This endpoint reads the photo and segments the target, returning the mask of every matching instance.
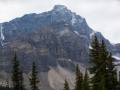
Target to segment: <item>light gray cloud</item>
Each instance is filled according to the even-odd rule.
[[[0,0],[0,23],[14,19],[14,18],[23,16],[24,14],[31,13],[40,13],[51,10],[52,9],[54,5],[59,4],[67,6],[71,11],[75,12],[79,15],[85,18],[88,24],[92,29],[96,31],[100,31],[104,36],[112,42],[117,43],[115,42],[120,42],[120,34],[119,29],[120,31],[120,24],[119,26],[120,20],[120,9],[119,11],[120,5],[120,0]]]

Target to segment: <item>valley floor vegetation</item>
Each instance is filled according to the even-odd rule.
[[[113,57],[112,58],[112,53],[108,52],[105,43],[103,39],[100,43],[99,41],[97,37],[98,36],[95,36],[93,41],[92,41],[90,50],[89,55],[89,61],[91,65],[91,67],[87,70],[86,71],[84,75],[83,74],[80,70],[78,63],[76,66],[76,74],[74,90],[120,90],[120,78],[117,78],[117,71],[115,67],[114,62],[115,61]],[[12,74],[11,78],[12,82],[12,87],[9,87],[9,81],[7,81],[6,87],[0,87],[0,90],[28,90],[25,87],[24,83],[24,79],[22,70],[20,69],[19,64],[20,64],[17,56],[15,52],[12,62],[13,67],[12,70]],[[38,74],[37,69],[34,61],[32,64],[32,68],[29,80],[30,86],[30,90],[39,90],[38,86],[40,82],[40,81],[37,75]],[[64,90],[70,90],[69,86],[69,82],[68,84],[67,80],[66,78],[64,84],[63,89]],[[88,72],[93,75],[92,78],[89,78]]]

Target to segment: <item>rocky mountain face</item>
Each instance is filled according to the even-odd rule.
[[[89,52],[90,44],[93,39],[94,35],[97,35],[100,42],[103,38],[104,39],[106,44],[109,51],[112,52],[115,57],[120,57],[120,44],[112,44],[106,39],[104,37],[100,32],[97,32],[91,29],[88,25],[85,19],[73,12],[67,9],[67,7],[60,5],[55,5],[53,9],[50,11],[38,14],[35,13],[31,14],[27,14],[22,17],[6,22],[0,24],[0,42],[1,40],[0,48],[1,52],[0,53],[0,71],[4,71],[10,74],[11,70],[11,61],[13,57],[14,51],[16,51],[21,64],[21,66],[25,74],[29,74],[31,70],[31,65],[32,61],[35,61],[39,72],[40,72],[40,78],[42,79],[43,87],[50,87],[48,88],[52,90],[54,89],[58,90],[62,89],[62,83],[64,82],[64,78],[68,78],[70,81],[70,85],[74,87],[73,78],[74,77],[73,73],[75,70],[75,63],[78,62],[83,66],[80,68],[84,68],[82,67],[88,68],[89,66]],[[57,80],[59,81],[54,80],[52,73],[57,74],[56,78],[62,79],[62,80],[62,81]],[[60,87],[56,87],[59,83]],[[53,82],[56,81],[57,85]],[[63,80],[62,78],[64,76]]]

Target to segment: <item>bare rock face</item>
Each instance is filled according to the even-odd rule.
[[[26,78],[28,76],[31,70],[32,62],[35,61],[37,66],[37,68],[40,74],[39,77],[41,80],[42,85],[41,88],[45,90],[45,89],[54,90],[61,90],[63,85],[64,81],[65,78],[69,79],[70,84],[72,89],[73,89],[74,83],[72,76],[75,77],[73,73],[75,70],[75,63],[82,63],[81,68],[84,67],[83,71],[87,68],[89,67],[89,50],[90,44],[93,39],[94,35],[97,35],[99,41],[104,40],[107,46],[108,50],[118,57],[120,57],[120,44],[112,44],[106,39],[104,37],[100,32],[97,32],[91,29],[88,25],[85,19],[73,12],[72,12],[62,5],[55,5],[53,9],[50,11],[38,14],[34,13],[30,14],[27,14],[22,17],[13,19],[9,22],[5,22],[0,24],[0,42],[1,40],[0,49],[0,71],[4,71],[7,73],[11,73],[12,64],[11,61],[13,57],[15,50],[17,53],[19,61],[20,59],[20,64],[24,72]],[[56,73],[55,77],[52,73]],[[59,85],[61,87],[56,87]],[[56,77],[55,79],[53,78]],[[28,81],[27,79],[26,82]]]
[[[30,72],[31,66],[31,62],[34,61],[38,64],[39,71],[45,71],[43,72],[49,71],[49,67],[47,66],[57,66],[57,62],[62,66],[70,69],[74,71],[75,70],[75,66],[72,61],[81,62],[85,63],[88,62],[88,54],[86,46],[84,44],[83,40],[74,32],[73,27],[64,21],[61,21],[54,24],[47,26],[44,27],[40,29],[36,30],[29,34],[20,36],[16,38],[10,43],[5,47],[2,50],[7,52],[16,51],[22,64],[23,70]],[[10,58],[13,55],[9,55]],[[4,53],[6,54],[4,56],[8,54]]]

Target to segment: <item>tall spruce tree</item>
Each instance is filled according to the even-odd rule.
[[[12,74],[11,78],[13,87],[13,90],[19,90],[20,84],[19,80],[20,81],[19,73],[20,75],[19,62],[18,58],[15,51],[14,57],[12,61],[13,66],[12,69]]]
[[[90,61],[92,64],[93,65],[91,69],[90,67],[90,72],[95,75],[93,76],[91,81],[92,81],[93,86],[92,87],[93,90],[116,90],[117,84],[117,76],[115,68],[115,65],[113,64],[114,60],[112,57],[112,54],[108,52],[105,44],[104,40],[102,40],[101,44],[97,44],[100,42],[96,43],[95,45],[95,42],[97,42],[96,35],[95,38],[93,42],[92,42],[92,48],[90,50]],[[95,47],[93,47],[94,46],[96,45],[100,46],[99,47],[98,51]]]
[[[104,40],[102,40],[102,42],[100,46],[100,51],[99,58],[100,68],[99,66],[98,70],[100,73],[100,77],[101,75],[100,80],[101,80],[105,79],[104,80],[105,85],[104,85],[106,90],[116,90],[117,88],[117,74],[115,73],[117,73],[115,69],[115,65],[113,64],[114,60],[112,56],[112,54],[107,51],[106,46],[104,42]],[[99,81],[101,82],[103,81]]]
[[[106,75],[107,73],[107,69],[106,71],[107,67],[106,69],[107,59],[109,54],[106,48],[106,46],[104,41],[103,39],[100,45],[99,54],[99,60],[98,58],[99,63],[99,67],[97,69],[99,73],[98,77],[99,75],[99,81],[100,79],[99,83],[100,83],[104,81],[105,86],[104,84],[104,86],[106,90],[107,90],[106,83],[107,85],[107,79]],[[100,84],[99,85],[99,87],[103,87],[103,84],[104,83]],[[101,84],[102,86],[100,86]]]
[[[31,72],[29,80],[30,84],[31,90],[39,90],[38,87],[38,85],[40,81],[38,77],[37,76],[38,72],[35,65],[35,62],[33,62],[32,65],[32,72]]]
[[[89,81],[89,77],[87,71],[87,69],[84,76],[82,87],[82,90],[90,90]]]
[[[90,73],[95,75],[91,78],[92,88],[93,90],[97,90],[98,89],[99,81],[100,81],[99,77],[99,73],[97,69],[98,69],[99,65],[99,60],[98,62],[99,58],[99,50],[100,48],[98,39],[96,35],[95,35],[94,39],[91,44],[90,53],[89,52],[90,59],[89,59],[91,64],[93,65],[90,67]]]
[[[65,78],[64,89],[62,90],[70,90],[69,85],[66,79]]]
[[[21,90],[25,90],[24,80],[23,76],[23,72],[24,71],[20,70],[20,75],[19,73],[20,80],[20,84],[19,89]]]
[[[82,90],[83,75],[82,72],[81,73],[78,65],[77,63],[76,70],[76,75],[75,88],[74,90]]]
[[[112,63],[115,61],[113,57],[112,58],[112,53],[109,53],[106,65],[106,70],[107,68],[106,73],[106,77],[107,83],[106,84],[107,90],[116,90],[117,88],[117,72],[115,68],[115,65]]]

